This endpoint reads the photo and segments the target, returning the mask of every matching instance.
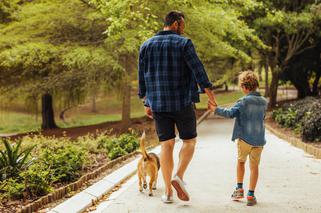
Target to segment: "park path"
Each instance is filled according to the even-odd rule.
[[[187,188],[191,196],[191,201],[187,202],[179,201],[176,195],[174,204],[165,204],[161,203],[160,198],[164,191],[164,187],[161,174],[159,176],[158,188],[155,192],[153,197],[148,197],[147,192],[141,194],[138,190],[136,175],[129,180],[125,187],[122,188],[118,195],[109,200],[105,201],[100,204],[95,212],[112,213],[126,213],[130,212],[141,213],[167,213],[228,212],[268,212],[272,213],[279,212],[310,212],[321,213],[321,160],[314,159],[312,156],[306,154],[301,150],[292,146],[286,142],[267,131],[266,137],[267,143],[262,154],[261,169],[261,174],[257,188],[256,193],[258,200],[258,205],[254,207],[247,207],[245,201],[239,202],[234,202],[230,200],[230,196],[235,186],[236,145],[230,141],[233,124],[233,120],[219,119],[211,117],[203,122],[199,127],[198,132],[199,132],[198,143],[194,157],[186,174],[185,181],[188,183]],[[177,142],[175,150],[175,163],[177,163],[177,155],[182,142]],[[247,169],[245,181],[245,189],[247,189],[249,173]]]

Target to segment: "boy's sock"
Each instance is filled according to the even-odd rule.
[[[250,190],[248,192],[248,196],[254,196],[254,191]]]
[[[235,189],[243,189],[243,183],[237,183],[237,188]]]

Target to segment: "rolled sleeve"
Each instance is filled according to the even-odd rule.
[[[146,93],[145,77],[144,76],[145,70],[145,66],[143,54],[143,48],[141,48],[140,51],[139,57],[138,74],[139,86],[139,90],[138,95],[141,99],[145,97]]]
[[[190,69],[193,73],[197,82],[202,89],[207,88],[211,88],[212,86],[211,82],[209,80],[206,72],[202,63],[197,55],[193,44],[191,40],[189,39],[188,39],[185,45],[184,57],[187,64]]]

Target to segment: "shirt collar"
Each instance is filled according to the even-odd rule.
[[[261,96],[261,94],[260,93],[256,91],[254,91],[250,92],[247,96]]]
[[[167,35],[174,34],[178,35],[176,32],[168,30],[164,30],[159,32],[155,35]]]

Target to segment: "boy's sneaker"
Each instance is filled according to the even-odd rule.
[[[247,206],[253,206],[257,204],[257,201],[255,196],[247,196]]]
[[[244,189],[240,188],[236,189],[233,193],[232,196],[231,196],[234,201],[237,201],[243,198],[244,198]]]

